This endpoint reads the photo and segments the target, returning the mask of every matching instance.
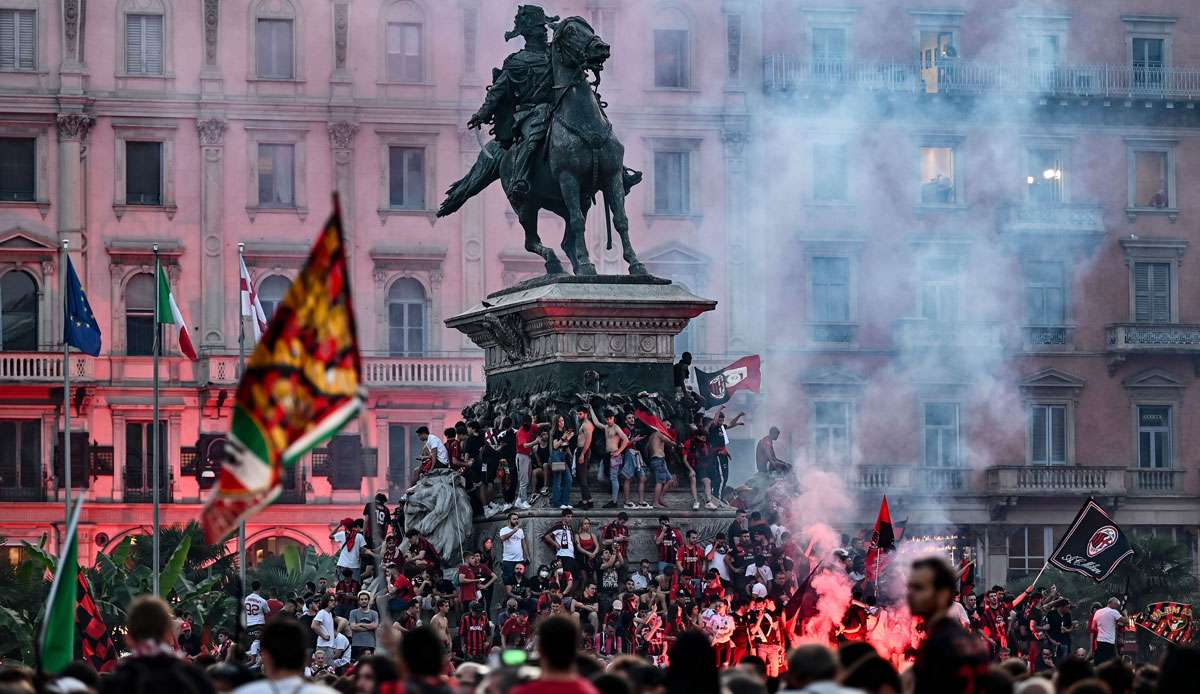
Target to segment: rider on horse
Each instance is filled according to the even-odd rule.
[[[534,5],[520,5],[517,10],[514,29],[505,34],[506,41],[518,36],[525,38],[525,48],[510,55],[504,60],[502,68],[494,71],[492,84],[488,89],[483,105],[468,121],[468,128],[476,128],[486,123],[494,123],[495,138],[506,148],[517,139],[514,160],[514,178],[510,193],[517,200],[524,198],[530,191],[529,177],[531,156],[544,139],[548,128],[554,98],[552,72],[546,29],[547,24],[558,20],[557,16],[547,17],[543,9]]]

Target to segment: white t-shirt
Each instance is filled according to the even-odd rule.
[[[644,590],[649,586],[650,579],[639,571],[631,575],[630,578],[634,585],[635,590],[639,591]]]
[[[306,682],[298,675],[273,681],[268,679],[258,680],[241,686],[234,690],[235,694],[337,694],[336,690],[332,689],[321,684]]]
[[[339,668],[350,663],[350,641],[344,634],[338,633],[333,640],[332,647],[334,653],[334,657],[331,663],[333,667]]]
[[[558,548],[556,552],[556,556],[574,558],[574,539],[572,531],[561,527],[557,527],[550,532]]]
[[[321,609],[314,618],[312,624],[313,631],[318,634],[316,642],[316,646],[320,648],[333,646],[336,635],[333,617],[329,611]],[[330,636],[328,638],[321,637],[316,627],[319,624],[323,625],[325,633]]]
[[[726,553],[714,552],[714,545],[710,544],[705,549],[706,557],[711,551],[713,559],[709,563],[708,569],[716,568],[720,576],[724,581],[728,582],[732,580],[725,561]]]
[[[265,624],[266,617],[269,610],[268,602],[256,593],[253,592],[245,597],[243,605],[244,624],[248,627],[261,625]]]
[[[757,577],[759,581],[765,584],[770,583],[773,578],[773,573],[770,567],[765,564],[761,566],[753,563],[746,567],[745,576],[750,578]]]
[[[956,620],[963,628],[969,630],[971,626],[970,618],[964,606],[959,601],[952,601],[948,610],[949,616]]]
[[[424,445],[433,455],[436,459],[438,464],[445,466],[449,464],[448,452],[444,444],[440,438],[430,432]]]
[[[1097,611],[1094,616],[1097,632],[1097,641],[1115,645],[1116,639],[1118,621],[1123,617],[1120,612],[1110,607],[1106,606]]]
[[[506,539],[502,541],[502,561],[519,562],[525,560],[522,543],[525,537],[524,528],[518,528],[513,534]],[[501,532],[505,532],[510,529],[506,526]]]
[[[340,550],[337,566],[341,567],[355,569],[360,568],[361,562],[361,550],[367,545],[363,533],[357,533],[351,547],[346,546],[346,530],[340,530],[333,535],[334,543]]]

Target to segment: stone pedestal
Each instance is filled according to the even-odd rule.
[[[652,277],[614,276],[581,277],[553,276],[534,279],[488,296],[483,302],[446,321],[447,326],[460,330],[484,351],[488,399],[515,399],[549,391],[637,394],[643,392],[669,393],[673,387],[672,366],[675,359],[673,341],[691,319],[716,307],[716,302],[696,296],[670,281]]]

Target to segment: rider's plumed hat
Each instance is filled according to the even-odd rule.
[[[547,16],[542,7],[535,5],[520,5],[517,10],[514,22],[514,30],[505,33],[505,40],[507,41],[528,31],[544,30],[547,24],[558,21],[558,16]]]

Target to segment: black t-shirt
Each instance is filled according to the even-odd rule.
[[[1069,613],[1065,615],[1061,614],[1055,609],[1048,614],[1047,619],[1049,625],[1048,634],[1051,639],[1059,643],[1070,643],[1070,633],[1063,630],[1069,628],[1072,623],[1071,617]]]
[[[989,661],[989,654],[983,642],[967,633],[955,620],[944,617],[937,621],[927,633],[927,637],[918,650],[912,669],[914,677],[914,693],[919,694],[937,694],[972,690],[977,678],[986,674]]]
[[[364,518],[369,522],[374,515],[374,520],[381,536],[386,534],[388,529],[391,515],[385,503],[381,504],[371,501],[364,506],[363,513]],[[370,543],[374,538],[374,530],[365,537]]]
[[[315,615],[303,614],[299,619],[300,624],[304,627],[304,631],[308,638],[308,642],[307,646],[309,650],[315,650],[317,639],[317,634],[310,628]]]
[[[498,443],[500,444],[499,457],[506,460],[510,463],[515,463],[516,455],[516,439],[515,430],[510,429],[501,433],[497,438]]]
[[[484,447],[485,443],[484,437],[480,434],[475,434],[467,437],[463,445],[463,453],[472,460],[471,469],[476,473],[480,472],[482,461],[481,451]]]
[[[528,579],[519,579],[515,573],[510,577],[505,577],[504,584],[511,588],[511,595],[519,599],[529,598],[531,591],[531,586]]]
[[[679,388],[684,388],[689,374],[690,365],[685,364],[681,361],[676,363],[673,368],[673,373],[674,387]]]

